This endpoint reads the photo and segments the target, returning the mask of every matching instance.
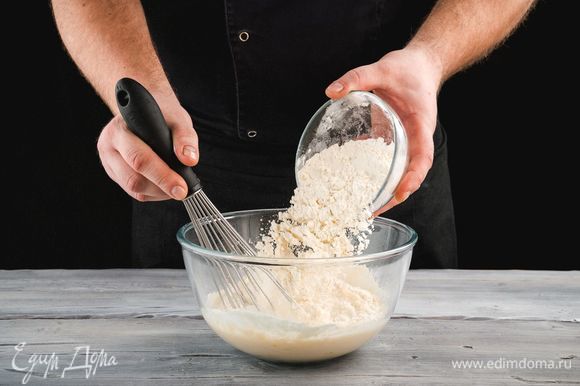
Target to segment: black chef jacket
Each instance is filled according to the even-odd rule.
[[[199,138],[200,161],[195,170],[202,182],[204,191],[222,212],[245,209],[287,207],[294,188],[294,156],[301,133],[310,117],[327,99],[323,92],[327,85],[350,69],[376,61],[387,52],[402,47],[433,4],[425,3],[409,5],[403,0],[323,0],[291,1],[285,0],[168,1],[150,0],[143,3],[150,32],[162,64],[182,104],[190,113]],[[385,215],[410,225],[420,234],[413,258],[413,267],[456,267],[455,230],[447,164],[444,131],[438,126],[435,135],[436,154],[434,166],[420,190],[400,206]],[[173,201],[153,203],[134,203],[132,245],[134,265],[141,267],[183,267],[180,249],[175,237],[175,231],[189,220],[181,202]]]

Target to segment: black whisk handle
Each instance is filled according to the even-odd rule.
[[[201,185],[199,180],[193,171],[191,167],[185,165],[180,162],[174,153],[173,148],[171,132],[156,101],[146,88],[136,81],[129,78],[122,78],[117,83],[115,89],[116,101],[121,114],[129,129],[142,140],[167,163],[169,167],[183,177],[187,184],[188,188],[188,195],[200,189]]]

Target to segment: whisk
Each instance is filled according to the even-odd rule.
[[[123,78],[117,82],[115,92],[118,107],[129,129],[152,148],[172,169],[184,178],[188,187],[188,195],[183,201],[201,246],[208,249],[245,256],[255,256],[255,251],[223,216],[202,190],[200,181],[191,168],[181,163],[173,152],[171,133],[156,102],[150,93],[138,82],[129,78]],[[289,302],[294,303],[290,296],[273,274],[267,268],[257,265],[253,266],[243,265],[213,257],[205,257],[206,262],[214,267],[212,271],[212,280],[225,307],[240,308],[246,305],[253,305],[259,310],[258,296],[263,296],[272,308],[272,303],[256,277],[258,271],[262,273],[275,284],[275,286]]]

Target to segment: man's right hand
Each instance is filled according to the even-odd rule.
[[[99,137],[97,145],[99,155],[102,163],[108,175],[132,197],[139,201],[159,201],[169,199],[183,200],[187,194],[187,187],[184,179],[172,170],[168,166],[150,147],[131,132],[120,115],[116,115],[104,128]],[[161,105],[166,120],[172,132],[174,151],[178,159],[184,164],[190,166],[196,165],[199,159],[198,144],[198,139],[192,124],[191,118],[185,109],[180,106],[169,108],[165,108]]]
[[[167,78],[153,46],[140,0],[131,0],[107,2],[96,0],[91,1],[53,0],[52,7],[56,22],[66,48],[83,73],[116,116],[105,126],[98,140],[98,152],[106,173],[130,195],[140,201],[157,201],[171,198],[179,200],[185,198],[187,191],[185,181],[168,167],[147,145],[128,130],[123,120],[118,114],[114,86],[118,79],[129,77],[137,80],[152,92],[172,132],[175,153],[180,161],[187,166],[195,166],[199,158],[197,137],[190,116],[180,104]]]

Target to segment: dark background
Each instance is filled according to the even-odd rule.
[[[451,172],[460,250],[459,265],[463,268],[580,269],[574,236],[557,222],[562,218],[575,220],[572,186],[576,175],[573,147],[566,134],[579,128],[574,118],[575,106],[567,106],[562,91],[570,91],[577,69],[564,54],[577,44],[569,20],[573,14],[564,1],[540,1],[526,22],[504,45],[485,60],[451,79],[440,94],[440,118],[448,132]],[[6,53],[5,62],[11,69],[5,73],[5,95],[14,102],[4,106],[7,140],[3,146],[5,206],[8,248],[0,259],[0,268],[77,268],[122,267],[130,265],[130,199],[105,175],[96,152],[96,140],[100,130],[110,118],[109,113],[75,68],[63,50],[53,22],[48,4],[43,2],[19,2],[18,9],[4,14],[21,19],[29,34],[21,34],[13,29],[3,33]]]

